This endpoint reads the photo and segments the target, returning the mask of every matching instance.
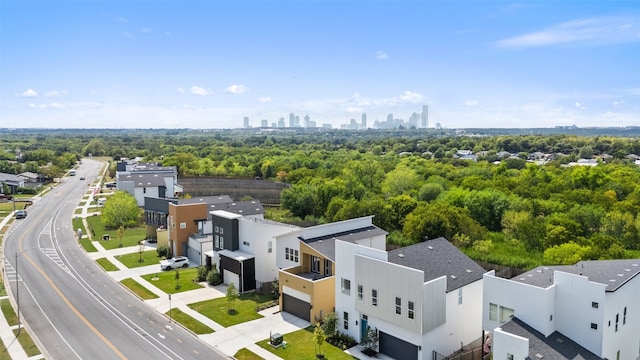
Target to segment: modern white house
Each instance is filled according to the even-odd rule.
[[[492,271],[484,275],[483,329],[492,332],[493,359],[511,359],[540,358],[552,353],[562,353],[562,347],[571,341],[576,344],[571,353],[586,359],[592,356],[603,359],[634,360],[640,356],[640,275],[640,259],[622,260],[583,261],[574,265],[564,266],[545,266],[537,268],[511,279],[498,278]],[[533,335],[529,336],[523,335],[523,328]],[[548,341],[555,338],[560,340]]]
[[[361,342],[368,327],[377,329],[379,338],[379,352],[396,359],[428,359],[450,355],[460,348],[482,337],[482,300],[483,290],[482,281],[485,271],[446,239],[438,238],[388,252],[343,241],[335,241],[336,262],[335,309],[339,319],[339,330]]]
[[[175,198],[184,191],[177,181],[177,168],[173,166],[166,167],[155,163],[145,163],[134,160],[128,161],[121,161],[117,163],[116,180],[116,185],[118,190],[126,191],[135,197],[139,207],[144,205],[145,197]]]
[[[217,208],[223,208],[227,210],[215,210],[210,212],[211,223],[213,228],[211,250],[201,252],[206,256],[205,263],[210,264],[215,264],[220,273],[225,284],[234,283],[239,292],[246,292],[274,282],[278,276],[278,268],[276,264],[276,236],[284,233],[296,231],[299,227],[263,219],[263,212],[252,212],[250,206],[251,202],[247,202],[250,208],[242,209],[236,206],[241,203],[223,204],[217,204]]]
[[[373,215],[359,218],[319,225],[301,229],[276,236],[277,246],[277,265],[279,269],[280,305],[281,310],[313,323],[320,321],[330,312],[334,311],[335,305],[335,267],[337,254],[335,245],[339,240],[365,248],[371,248],[383,251],[386,245],[386,231],[372,224]]]

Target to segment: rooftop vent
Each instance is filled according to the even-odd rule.
[[[522,277],[518,279],[521,281],[524,281],[526,279]]]
[[[464,270],[468,273],[472,273],[473,272],[469,269]]]
[[[617,274],[618,278],[619,277],[625,276],[621,273]]]
[[[559,336],[556,340],[556,342],[561,343],[565,342],[564,341],[564,339],[560,337]]]
[[[433,250],[434,249],[433,246],[428,246],[428,249]]]
[[[544,357],[542,354],[538,353],[537,353],[536,352],[535,357],[539,359],[543,359]]]
[[[397,257],[404,258],[404,254],[401,253],[397,255],[399,256]]]
[[[452,277],[450,278],[454,280],[458,278],[454,275],[449,276]]]

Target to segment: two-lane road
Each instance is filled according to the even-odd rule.
[[[71,224],[74,209],[81,200],[89,184],[96,178],[103,164],[86,158],[75,176],[67,178],[47,195],[38,199],[28,210],[28,218],[16,221],[5,238],[5,268],[11,294],[19,305],[22,323],[27,325],[37,339],[46,357],[54,359],[222,359],[228,358],[180,327],[170,323],[165,317],[148,307],[138,298],[113,280],[88,257],[76,242]],[[86,181],[79,180],[80,176],[86,176]]]

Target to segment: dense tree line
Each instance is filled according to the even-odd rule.
[[[606,259],[632,256],[640,247],[640,168],[624,156],[640,153],[639,138],[604,136],[584,137],[564,134],[542,135],[459,136],[441,131],[374,131],[352,132],[343,131],[275,133],[267,134],[244,131],[197,132],[164,130],[97,135],[82,132],[65,136],[52,134],[38,136],[14,134],[0,138],[6,152],[1,156],[7,160],[19,151],[26,161],[18,163],[23,168],[69,156],[108,156],[114,159],[141,156],[148,160],[176,166],[180,175],[242,177],[260,177],[291,183],[292,187],[282,193],[282,206],[300,219],[321,222],[329,222],[375,214],[374,223],[387,231],[392,245],[401,246],[441,236],[447,237],[475,258],[521,266],[532,266],[538,263],[571,263],[578,259]],[[590,158],[608,153],[612,157],[594,167],[563,166],[580,158]],[[536,165],[526,161],[527,155],[534,152],[558,154],[554,160],[544,165]],[[478,162],[456,159],[454,155],[460,149],[470,150],[479,155]],[[503,150],[515,155],[504,160],[497,154]],[[0,169],[16,165],[7,161],[0,161]]]

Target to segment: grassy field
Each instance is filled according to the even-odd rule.
[[[30,357],[41,354],[40,350],[37,347],[25,329],[23,328],[18,336],[18,330],[16,329],[13,331],[22,347],[25,351],[28,357]]]
[[[199,284],[193,281],[197,276],[197,268],[182,269],[178,270],[180,278],[179,277],[180,288],[176,289],[177,282],[175,277],[176,275],[176,270],[168,271],[160,271],[160,267],[158,264],[158,273],[143,275],[142,278],[146,280],[166,293],[172,294],[202,288]],[[153,279],[157,277],[157,280]]]
[[[262,360],[263,358],[256,354],[245,348],[243,348],[239,350],[234,354],[234,358],[238,360]]]
[[[114,249],[120,247],[120,239],[118,239],[118,229],[105,229],[100,216],[90,216],[86,218],[90,228],[89,232],[92,228],[95,235],[92,239],[96,240],[100,240],[101,245],[107,250]],[[144,227],[125,229],[122,240],[122,247],[126,247],[138,245],[140,241],[145,239],[146,233]],[[110,240],[103,241],[102,238],[106,234],[110,235]]]
[[[171,312],[167,311],[164,315],[170,316],[172,320],[181,324],[196,334],[200,335],[203,334],[209,334],[214,332],[213,329],[192,317],[180,310],[176,308],[171,310]]]
[[[261,347],[271,352],[281,358],[286,360],[309,359],[316,359],[314,343],[312,338],[313,332],[313,327],[309,327],[284,335],[284,339],[287,343],[286,350],[284,347],[274,348],[269,343],[269,338],[256,343]],[[330,360],[351,360],[355,358],[329,343],[325,342],[322,346],[322,350],[324,353],[324,358]]]
[[[4,300],[0,300],[0,308],[5,318],[10,326],[13,326],[18,324],[18,319],[16,314],[9,300],[7,299],[2,299]]]
[[[203,301],[198,303],[188,304],[190,308],[206,316],[222,326],[226,327],[253,320],[264,317],[256,312],[256,307],[262,304],[269,303],[273,298],[269,295],[259,296],[257,304],[254,294],[242,294],[234,303],[235,312],[231,314],[228,311],[228,302],[226,297]]]
[[[159,297],[154,293],[131,278],[122,279],[121,283],[132,291],[144,300],[155,299]]]
[[[132,253],[121,255],[115,256],[115,258],[128,268],[133,268],[151,265],[157,264],[159,269],[159,261],[163,259],[159,257],[156,250],[148,250],[142,252],[142,257],[138,251]],[[140,260],[142,258],[141,262]]]
[[[100,258],[95,260],[105,271],[115,271],[119,270],[119,268],[106,258]]]

